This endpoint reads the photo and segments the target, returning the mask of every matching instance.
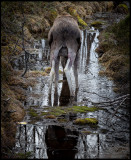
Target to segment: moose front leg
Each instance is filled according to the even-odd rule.
[[[71,70],[70,66],[69,68],[70,59],[68,59],[65,67],[64,70],[68,83],[70,91],[70,95],[73,96],[74,96],[72,85],[71,76],[70,68]]]

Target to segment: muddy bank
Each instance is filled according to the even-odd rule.
[[[125,19],[123,16],[123,20],[122,20],[118,23],[114,23],[113,25],[108,27],[103,31],[101,33],[99,37],[100,42],[98,48],[96,48],[96,50],[99,56],[99,62],[106,68],[98,73],[100,73],[100,75],[106,75],[114,80],[114,81],[117,85],[117,86],[114,90],[117,92],[121,92],[124,94],[129,93],[129,85],[130,81],[129,74],[129,65],[130,67],[129,56],[130,53],[129,48],[129,23],[130,15],[125,15]]]

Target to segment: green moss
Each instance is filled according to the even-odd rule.
[[[47,69],[46,67],[44,71],[47,73],[50,73],[51,69],[51,67],[47,67]]]
[[[58,118],[57,120],[60,122],[67,122],[67,119],[63,118]]]
[[[98,108],[93,106],[94,107],[81,106],[74,106],[72,107],[74,112],[78,112],[82,113],[89,112],[93,112],[98,110]]]
[[[43,118],[50,119],[54,119],[57,118],[53,115],[47,115]]]
[[[79,118],[75,120],[74,123],[75,124],[82,125],[89,124],[94,125],[98,124],[98,120],[95,118],[85,118],[83,119]]]
[[[31,158],[32,154],[32,152],[27,152],[25,153],[19,153],[15,154],[15,157],[18,159],[27,159]]]
[[[119,8],[123,8],[126,12],[128,12],[128,8],[126,4],[119,4],[118,6]]]
[[[50,14],[49,15],[50,21],[53,22],[57,16],[58,14],[57,10],[53,8],[49,10]]]
[[[80,25],[87,26],[87,23],[83,20],[79,17],[81,16],[77,16],[77,19]]]
[[[83,21],[77,13],[77,10],[71,7],[69,9],[69,13],[76,18],[77,18],[78,23],[83,26],[87,27],[87,24],[84,20]]]
[[[54,107],[50,108],[49,106],[48,110],[47,108],[48,112],[43,112],[42,111],[41,116],[48,115],[50,115],[59,116],[63,114],[68,114],[69,112],[74,113],[80,113],[93,112],[98,110],[100,109],[94,106],[93,107],[81,106],[71,106],[67,107],[59,106],[58,107]]]
[[[29,111],[29,115],[32,117],[38,117],[38,115],[34,109],[30,109]]]
[[[53,108],[51,112],[50,110],[50,114],[57,116],[64,114],[66,114],[66,111],[61,107],[55,107],[54,110]]]
[[[99,21],[95,21],[91,23],[91,26],[96,27],[100,27],[102,24],[103,23]]]

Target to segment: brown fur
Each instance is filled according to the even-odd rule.
[[[72,43],[74,44],[71,44],[76,46],[76,41],[78,46],[77,50],[78,49],[80,48],[80,30],[78,26],[77,22],[71,15],[67,14],[64,15],[60,15],[56,17],[58,18],[56,18],[52,27],[49,32],[48,37],[49,44],[52,49],[54,45],[58,45],[65,46],[67,47],[67,43],[73,41]],[[73,43],[74,41],[75,43],[75,44]]]

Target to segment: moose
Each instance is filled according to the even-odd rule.
[[[66,78],[69,86],[70,93],[70,97],[75,97],[76,91],[78,91],[78,69],[79,55],[79,51],[81,44],[81,33],[77,22],[71,15],[67,14],[63,15],[61,15],[57,16],[48,34],[48,40],[50,48],[50,62],[51,66],[50,77],[50,83],[49,94],[51,94],[52,86],[54,80],[55,82],[55,91],[57,91],[59,76],[59,68],[60,60],[64,71],[63,78],[64,80],[64,76]],[[71,72],[71,68],[73,68],[75,80],[76,87],[74,92],[71,78],[72,76]]]

